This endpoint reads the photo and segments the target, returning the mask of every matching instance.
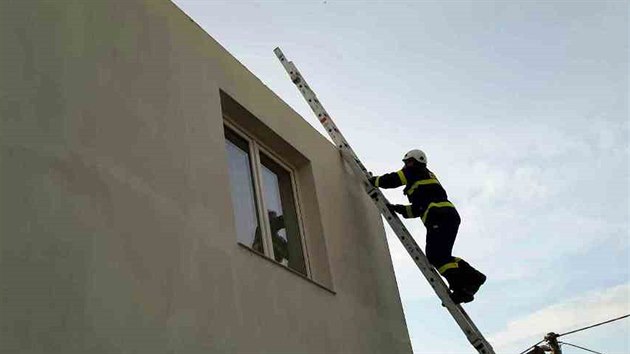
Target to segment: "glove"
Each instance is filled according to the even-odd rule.
[[[403,205],[398,205],[386,204],[387,208],[393,213],[404,214],[406,213],[406,207]]]
[[[378,176],[374,176],[372,177],[371,177],[368,179],[371,185],[374,186],[375,186],[376,181],[377,177]]]

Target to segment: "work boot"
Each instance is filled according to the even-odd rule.
[[[449,285],[449,289],[454,292],[459,292],[463,289],[465,284],[465,280],[464,275],[461,269],[457,268],[453,268],[445,271],[442,275],[447,280]]]
[[[454,291],[450,293],[450,296],[453,302],[457,304],[466,303],[468,303],[474,300],[474,296],[472,294],[462,291]]]
[[[485,282],[487,277],[482,273],[475,269],[469,264],[463,260],[458,261],[458,268],[461,272],[461,278],[462,278],[458,284],[461,290],[473,296]]]

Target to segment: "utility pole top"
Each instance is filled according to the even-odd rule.
[[[557,340],[559,336],[559,335],[553,332],[549,332],[544,338],[548,345],[549,345],[552,354],[562,354],[562,352],[559,344]]]

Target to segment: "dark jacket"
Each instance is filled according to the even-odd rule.
[[[447,193],[440,183],[435,175],[423,165],[411,167],[404,167],[402,170],[377,177],[374,183],[376,187],[383,188],[396,188],[405,185],[404,194],[407,195],[411,205],[406,206],[406,212],[402,214],[406,218],[410,218],[421,217],[425,225],[432,209],[445,207],[454,208],[453,204],[448,201]]]

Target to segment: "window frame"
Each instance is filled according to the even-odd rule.
[[[295,272],[310,279],[311,275],[310,263],[307,245],[306,229],[303,223],[303,218],[300,203],[299,193],[300,189],[299,181],[296,177],[296,169],[289,163],[276,154],[273,150],[258,140],[224,114],[223,125],[232,131],[232,132],[248,142],[249,152],[249,161],[254,187],[254,201],[256,204],[256,210],[258,218],[262,224],[261,228],[264,256],[270,260],[293,272]],[[267,157],[276,163],[287,171],[290,177],[293,199],[296,215],[303,259],[305,264],[305,275],[291,268],[276,261],[274,257],[270,225],[264,198],[264,186],[262,175],[262,164],[260,158],[261,151]],[[261,253],[238,241],[236,242],[256,253]],[[224,134],[224,139],[228,139]]]

